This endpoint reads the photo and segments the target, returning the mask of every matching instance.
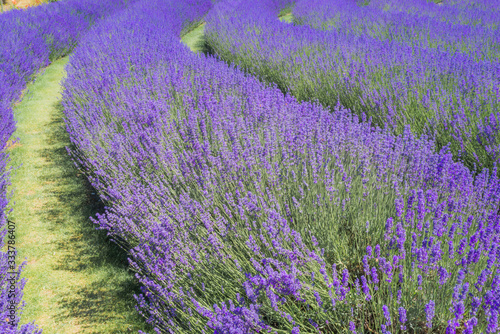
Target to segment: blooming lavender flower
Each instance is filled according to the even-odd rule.
[[[498,310],[492,310],[490,315],[489,316],[487,330],[486,328],[487,333],[493,333],[497,332],[498,326]]]
[[[386,222],[385,229],[386,234],[385,239],[388,240],[390,239],[390,234],[392,233],[393,223],[393,218],[391,217],[389,217]]]
[[[399,314],[399,320],[401,324],[400,328],[402,329],[400,330],[406,330],[406,328],[405,324],[407,320],[406,313],[406,309],[402,307],[401,306],[398,310]]]
[[[385,305],[383,305],[382,310],[383,308],[383,313],[386,320],[389,322],[391,321],[390,313],[388,307]]]
[[[374,289],[377,290],[378,288],[377,284],[379,283],[378,275],[376,267],[372,267],[371,272],[371,278],[374,284],[375,284]]]
[[[472,318],[465,322],[465,328],[463,332],[465,334],[473,334],[474,332],[474,327],[477,326],[477,322],[478,322],[476,317],[472,317]]]
[[[381,327],[381,332],[384,334],[391,334],[391,332],[387,330],[387,326],[388,327],[386,324],[382,324]]]
[[[442,267],[441,266],[438,270],[439,278],[439,284],[441,285],[445,284],[449,276],[449,275],[446,269]]]
[[[435,312],[435,304],[433,300],[430,300],[425,306],[426,319],[426,323],[427,327],[432,328],[432,319],[434,318]]]
[[[373,255],[372,252],[372,248],[369,244],[366,248],[367,255],[370,257],[374,256]]]
[[[350,321],[349,324],[349,330],[354,334],[358,333],[356,331],[356,327],[354,322],[352,321]]]
[[[349,273],[347,269],[344,269],[342,273],[342,284],[345,288],[347,286],[349,278]]]
[[[361,286],[362,290],[366,297],[365,297],[367,301],[370,301],[371,299],[372,298],[370,293],[370,289],[367,283],[366,277],[364,276],[365,275],[361,276]]]
[[[446,328],[445,333],[448,334],[455,334],[456,332],[456,328],[459,327],[459,323],[455,320],[457,319],[450,319],[448,322],[448,326]]]
[[[481,297],[473,297],[471,303],[471,314],[475,316],[478,310],[480,305],[481,305],[482,299]]]

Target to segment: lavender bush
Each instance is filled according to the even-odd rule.
[[[309,26],[291,25],[277,21],[280,6],[271,0],[219,2],[207,19],[206,37],[210,50],[221,58],[257,75],[266,82],[275,82],[284,92],[290,92],[300,100],[313,100],[331,108],[339,103],[359,115],[365,114],[377,125],[389,128],[397,134],[402,134],[408,125],[416,135],[425,135],[435,141],[438,149],[450,145],[450,150],[458,160],[463,161],[472,171],[495,166],[500,159],[499,112],[500,62],[498,58],[498,27],[489,25],[461,26],[459,22],[441,21],[435,18],[426,18],[412,12],[407,13],[384,11],[376,6],[366,7],[356,5],[354,1],[331,1],[297,2],[298,22],[309,22],[315,27],[327,28],[331,30],[313,29]],[[490,11],[498,20],[500,12]],[[425,4],[429,6],[448,8],[434,4]],[[484,2],[484,12],[489,2]]]
[[[376,7],[394,12],[407,13],[413,13],[423,18],[428,17],[436,18],[440,21],[453,22],[463,25],[482,26],[497,29],[499,23],[498,18],[499,10],[498,3],[494,0],[438,0],[434,1],[410,0],[403,3],[396,0],[372,0],[368,1],[360,1],[360,3],[367,3]]]
[[[315,103],[301,102],[288,94],[214,58],[193,54],[178,41],[186,22],[199,20],[211,6],[210,0],[138,1],[134,6],[96,25],[78,46],[70,60],[63,98],[67,128],[74,146],[70,152],[108,207],[96,222],[130,253],[130,262],[143,286],[137,308],[160,333],[295,333],[380,332],[495,333],[498,329],[498,302],[500,279],[498,274],[500,181],[495,170],[485,169],[475,177],[463,163],[454,162],[448,148],[437,151],[432,140],[416,137],[407,127],[397,137],[388,129],[377,128],[338,105],[329,110]]]
[[[355,1],[338,1],[326,0],[304,1],[298,0],[293,9],[295,22],[299,24],[306,24],[317,29],[334,30],[352,35],[366,35],[388,42],[396,41],[400,43],[421,48],[432,49],[438,48],[450,53],[461,52],[472,56],[476,59],[489,59],[498,60],[500,56],[500,37],[497,26],[488,25],[486,18],[473,18],[461,14],[473,13],[478,14],[486,14],[486,3],[480,7],[462,4],[440,6],[420,0],[407,1],[403,3],[387,1],[371,1],[367,6],[361,6]],[[497,20],[500,13],[496,13]]]
[[[22,291],[25,281],[20,279],[20,274],[24,263],[15,269],[11,268],[12,252],[8,252],[9,238],[7,220],[7,211],[9,210],[7,188],[9,182],[7,165],[8,159],[7,147],[15,128],[12,106],[19,98],[28,81],[32,79],[37,70],[47,65],[54,59],[64,55],[72,50],[80,37],[96,20],[121,8],[128,2],[124,0],[105,2],[93,0],[78,1],[74,0],[70,0],[34,7],[24,10],[14,10],[0,15],[0,84],[0,243],[0,247],[6,251],[0,253],[0,333],[42,333],[32,323],[18,326],[20,313],[23,307],[22,296]]]

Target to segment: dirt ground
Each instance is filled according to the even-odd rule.
[[[17,8],[26,8],[26,6],[31,6],[46,2],[46,0],[14,0],[16,4]],[[4,0],[0,0],[1,3],[3,1],[3,7],[4,11],[10,10],[14,7],[13,2],[13,0]],[[1,13],[1,8],[0,11]]]

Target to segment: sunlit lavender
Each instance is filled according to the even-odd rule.
[[[361,65],[343,68],[346,86],[337,86],[335,102],[324,107],[313,93],[322,89],[323,82],[309,73],[330,73],[319,61],[318,45],[333,38],[350,51],[367,39],[383,47],[391,43],[377,36],[346,38],[334,32],[336,28],[287,25],[278,21],[277,14],[290,3],[269,1],[213,2],[206,0],[164,1],[139,1],[122,12],[96,24],[80,42],[70,60],[63,99],[67,128],[74,146],[69,150],[76,164],[83,170],[108,208],[95,222],[130,254],[130,263],[142,285],[142,294],[136,296],[138,311],[161,333],[406,333],[498,333],[500,278],[498,274],[500,181],[495,167],[474,171],[458,160],[456,146],[442,145],[432,133],[423,136],[394,109],[393,127],[371,122],[369,110],[351,110],[340,95],[359,88]],[[220,58],[194,53],[179,42],[180,36],[205,17],[209,44]],[[491,87],[496,87],[494,62],[479,61],[477,76],[478,93],[495,108]],[[308,85],[308,99],[294,91],[282,93],[302,81]],[[442,73],[451,73],[453,57],[472,57],[457,50]],[[355,94],[382,94],[365,86]],[[311,52],[306,63],[293,52]],[[421,109],[438,102],[433,94]],[[255,70],[264,82],[242,70]],[[485,20],[484,29],[497,29]],[[410,58],[399,58],[398,63],[410,62]],[[414,105],[425,103],[415,98]],[[368,52],[362,57],[376,57]]]
[[[413,133],[426,136],[434,141],[438,148],[449,146],[456,161],[461,161],[474,171],[496,166],[500,160],[500,118],[499,114],[500,82],[500,50],[498,25],[500,14],[496,1],[445,1],[443,6],[420,0],[404,1],[298,0],[291,9],[294,16],[294,24],[281,23],[276,17],[292,1],[277,3],[265,0],[253,1],[219,2],[207,19],[206,36],[211,50],[224,60],[229,61],[260,77],[263,81],[276,83],[282,91],[289,92],[301,100],[318,101],[326,107],[333,108],[339,103],[359,115],[365,114],[375,124],[401,135],[409,125]]]

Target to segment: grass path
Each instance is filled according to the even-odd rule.
[[[278,17],[279,20],[286,23],[293,23],[293,16],[292,12],[288,12]]]
[[[196,53],[201,51],[202,53],[204,50],[204,36],[205,22],[203,22],[195,28],[190,31],[182,36],[181,41],[183,43],[188,46],[191,50],[192,51]]]
[[[23,323],[34,320],[37,325],[43,329],[44,334],[103,333],[136,333],[139,329],[148,330],[144,321],[134,309],[135,301],[132,296],[138,289],[133,275],[127,269],[126,255],[117,247],[108,241],[103,231],[97,231],[88,218],[103,208],[84,177],[74,166],[65,149],[69,144],[69,138],[64,126],[60,96],[62,89],[60,83],[65,74],[64,67],[68,60],[67,56],[55,62],[38,75],[36,81],[28,86],[28,92],[14,110],[18,128],[13,136],[21,140],[9,148],[13,167],[21,165],[12,175],[13,211],[8,218],[16,223],[16,243],[19,254],[17,259],[18,265],[26,256],[28,264],[22,276],[28,279],[24,292],[24,299],[27,303],[22,319]]]

